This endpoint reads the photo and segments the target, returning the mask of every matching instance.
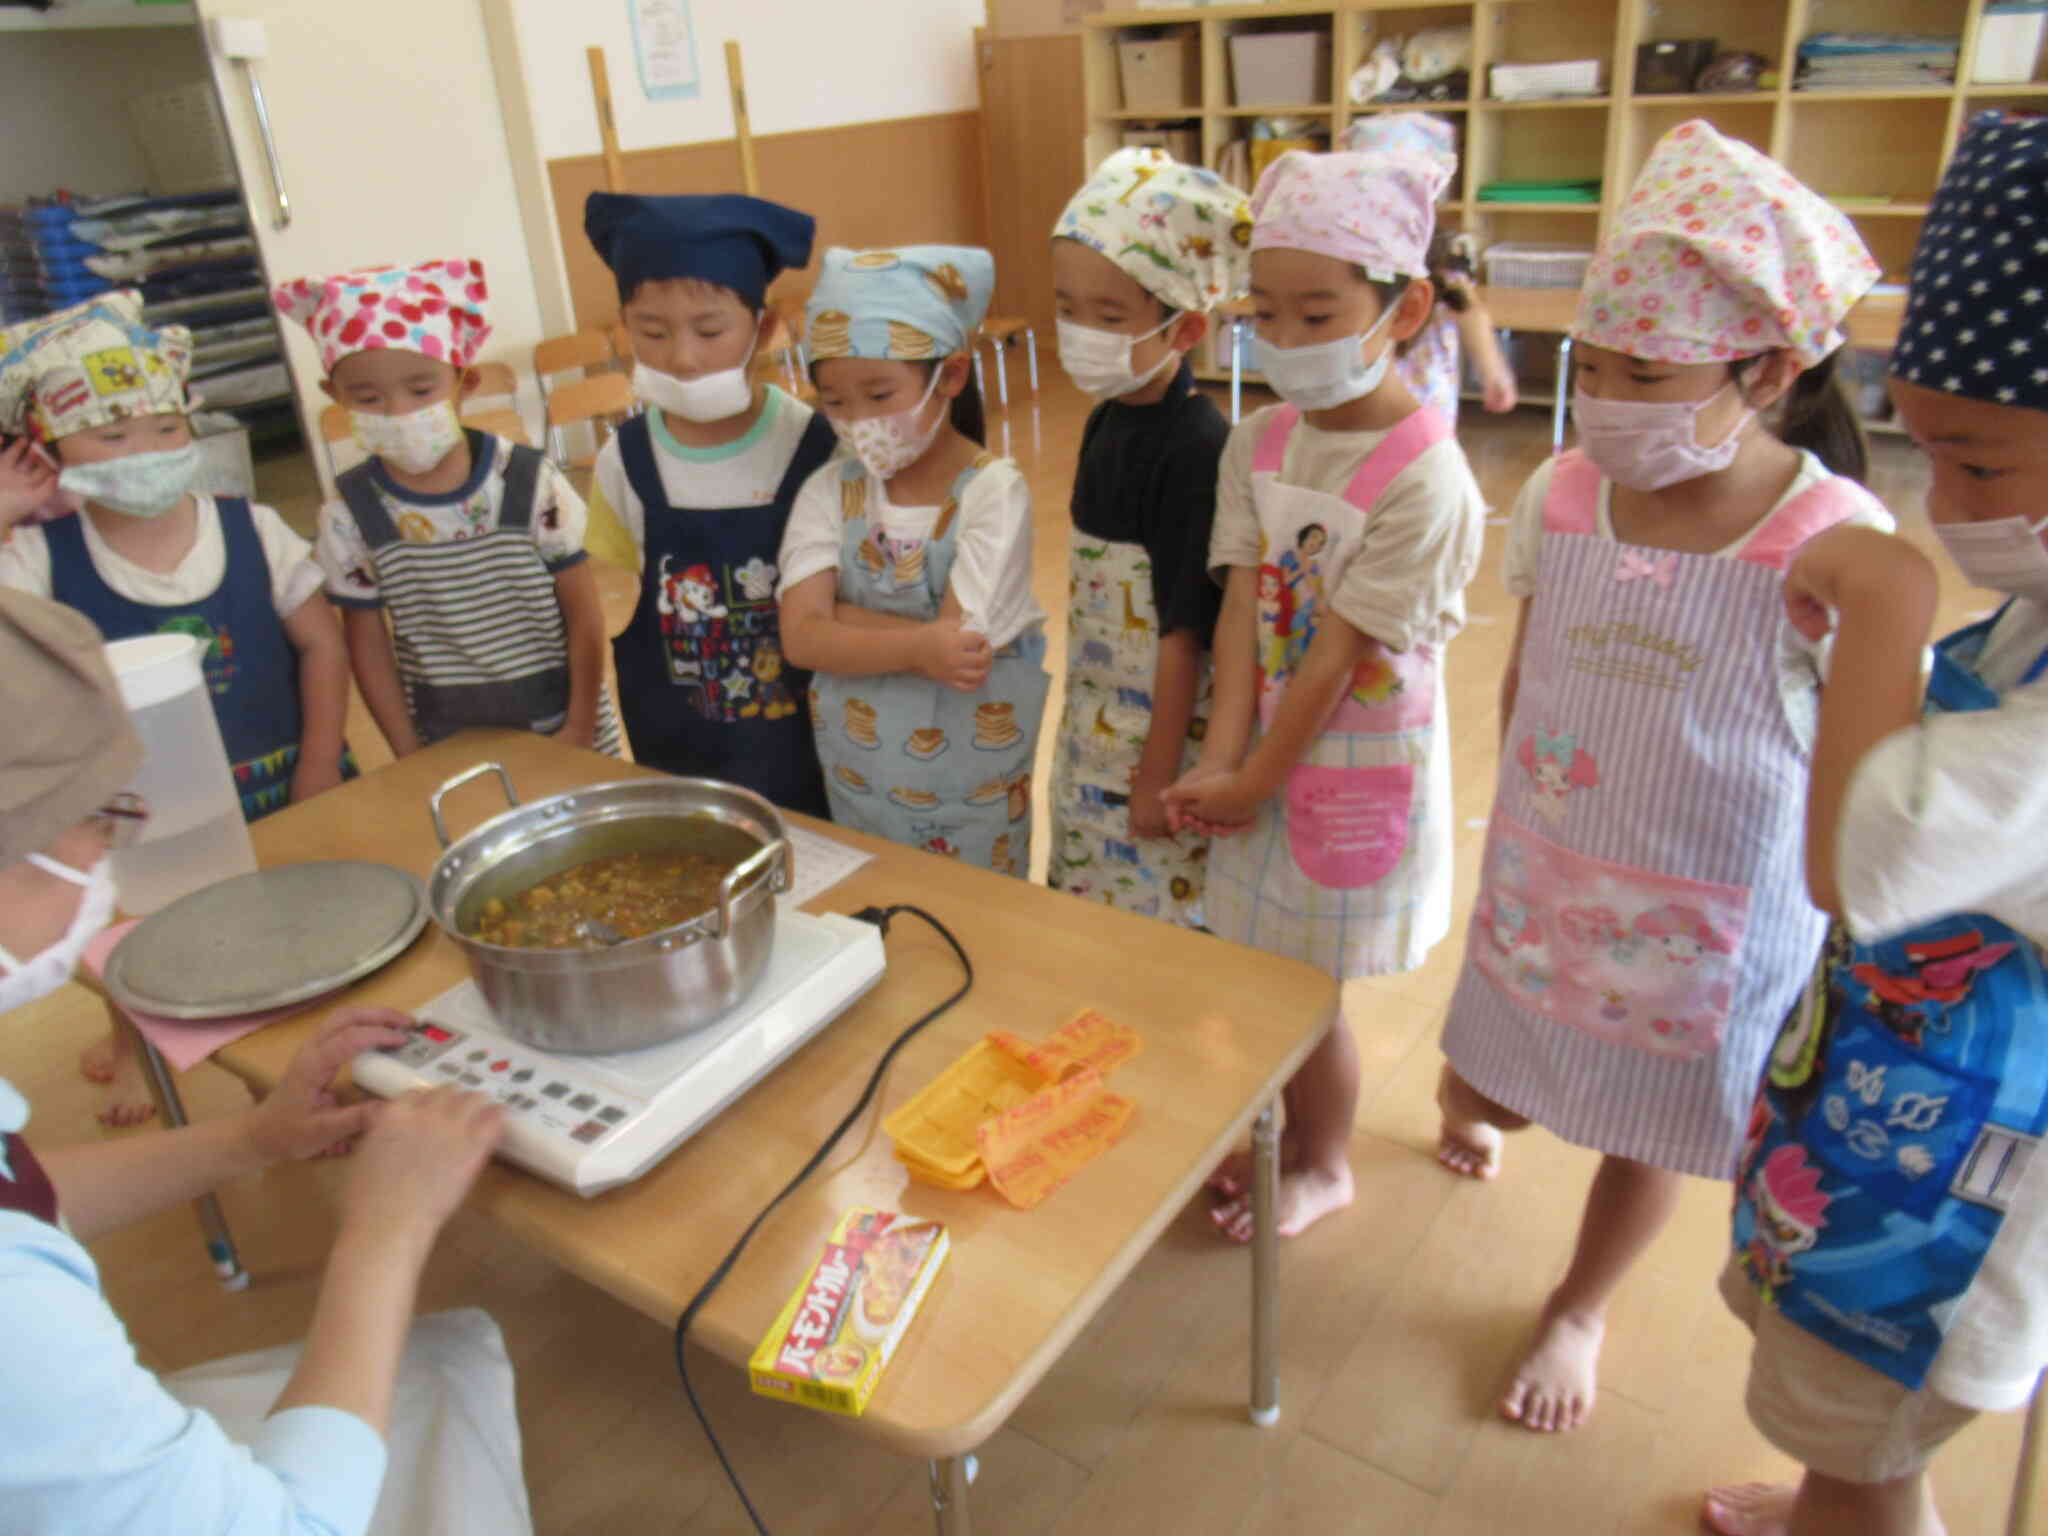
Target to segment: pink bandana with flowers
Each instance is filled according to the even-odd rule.
[[[1844,343],[1841,320],[1877,279],[1879,270],[1848,218],[1764,154],[1696,119],[1670,130],[1653,149],[1586,276],[1572,332],[1576,339],[1642,359],[1682,365],[1726,360],[1785,347],[1810,367]]]
[[[1260,178],[1252,198],[1252,250],[1276,248],[1305,250],[1359,266],[1375,281],[1427,276],[1427,254],[1434,228],[1435,204],[1451,174],[1451,158],[1436,152],[1400,147],[1361,152],[1313,153],[1292,150],[1278,157]]]
[[[324,370],[330,374],[339,358],[374,347],[410,350],[466,369],[492,331],[483,311],[488,295],[482,264],[475,260],[433,260],[408,268],[371,268],[324,278],[299,278],[281,285],[271,295],[278,311],[304,326],[317,344]]]

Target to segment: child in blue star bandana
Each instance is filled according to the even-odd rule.
[[[1990,114],[1973,121],[1950,163],[1919,242],[1889,389],[1901,420],[1932,466],[1927,510],[1938,539],[1966,582],[2007,595],[1997,613],[1938,642],[1923,698],[1921,660],[1938,599],[1935,566],[1907,542],[1865,527],[1828,530],[1804,547],[1785,577],[1789,617],[1809,638],[1833,631],[1834,661],[1822,702],[1807,816],[1806,875],[1812,898],[1838,920],[1817,975],[1776,1042],[1744,1147],[1724,1294],[1756,1335],[1746,1402],[1758,1430],[1807,1469],[1797,1488],[1744,1485],[1708,1494],[1705,1521],[1728,1536],[1840,1536],[1941,1531],[1924,1472],[1935,1451],[1978,1412],[2022,1407],[2048,1357],[2048,1126],[2048,985],[2039,944],[2048,936],[2048,794],[2039,767],[2048,751],[2048,416],[2048,121]]]

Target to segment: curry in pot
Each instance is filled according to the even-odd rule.
[[[472,937],[489,944],[528,949],[593,949],[605,947],[606,940],[592,935],[586,924],[603,924],[629,941],[696,919],[716,906],[721,882],[740,860],[699,851],[636,852],[594,859],[559,872],[508,898],[487,900],[480,908]]]

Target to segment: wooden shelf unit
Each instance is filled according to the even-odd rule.
[[[1117,146],[1130,123],[1160,121],[1199,129],[1203,162],[1209,165],[1261,115],[1309,118],[1337,143],[1352,120],[1389,111],[1423,110],[1447,117],[1460,129],[1461,166],[1444,208],[1486,245],[1506,239],[1586,246],[1604,232],[1653,143],[1674,125],[1697,116],[1771,154],[1825,196],[1840,200],[1891,281],[1903,281],[1932,193],[1967,117],[1996,105],[2048,108],[2048,52],[2037,62],[2035,80],[2010,85],[1959,80],[1949,88],[1794,90],[1798,43],[1815,31],[1856,30],[1953,33],[1960,38],[1958,76],[1966,76],[1986,0],[1357,0],[1272,3],[1103,12],[1087,18],[1083,29],[1086,123],[1083,174]],[[1442,103],[1352,104],[1346,86],[1376,40],[1449,24],[1473,28],[1472,98]],[[1244,32],[1322,31],[1330,38],[1329,102],[1293,107],[1238,106],[1232,92],[1229,39]],[[1718,47],[1761,53],[1778,76],[1773,88],[1749,92],[1635,92],[1635,54],[1638,43],[1712,36]],[[1197,41],[1200,97],[1172,108],[1124,109],[1116,43],[1164,33]],[[1499,62],[1541,63],[1590,57],[1602,59],[1604,96],[1501,102],[1488,97],[1488,68]],[[1598,205],[1479,201],[1479,186],[1499,179],[1601,178],[1604,196]]]

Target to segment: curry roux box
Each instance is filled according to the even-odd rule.
[[[750,1375],[753,1392],[848,1416],[860,1416],[949,1251],[949,1237],[943,1225],[870,1208],[855,1208],[840,1219],[824,1249],[751,1358]]]

